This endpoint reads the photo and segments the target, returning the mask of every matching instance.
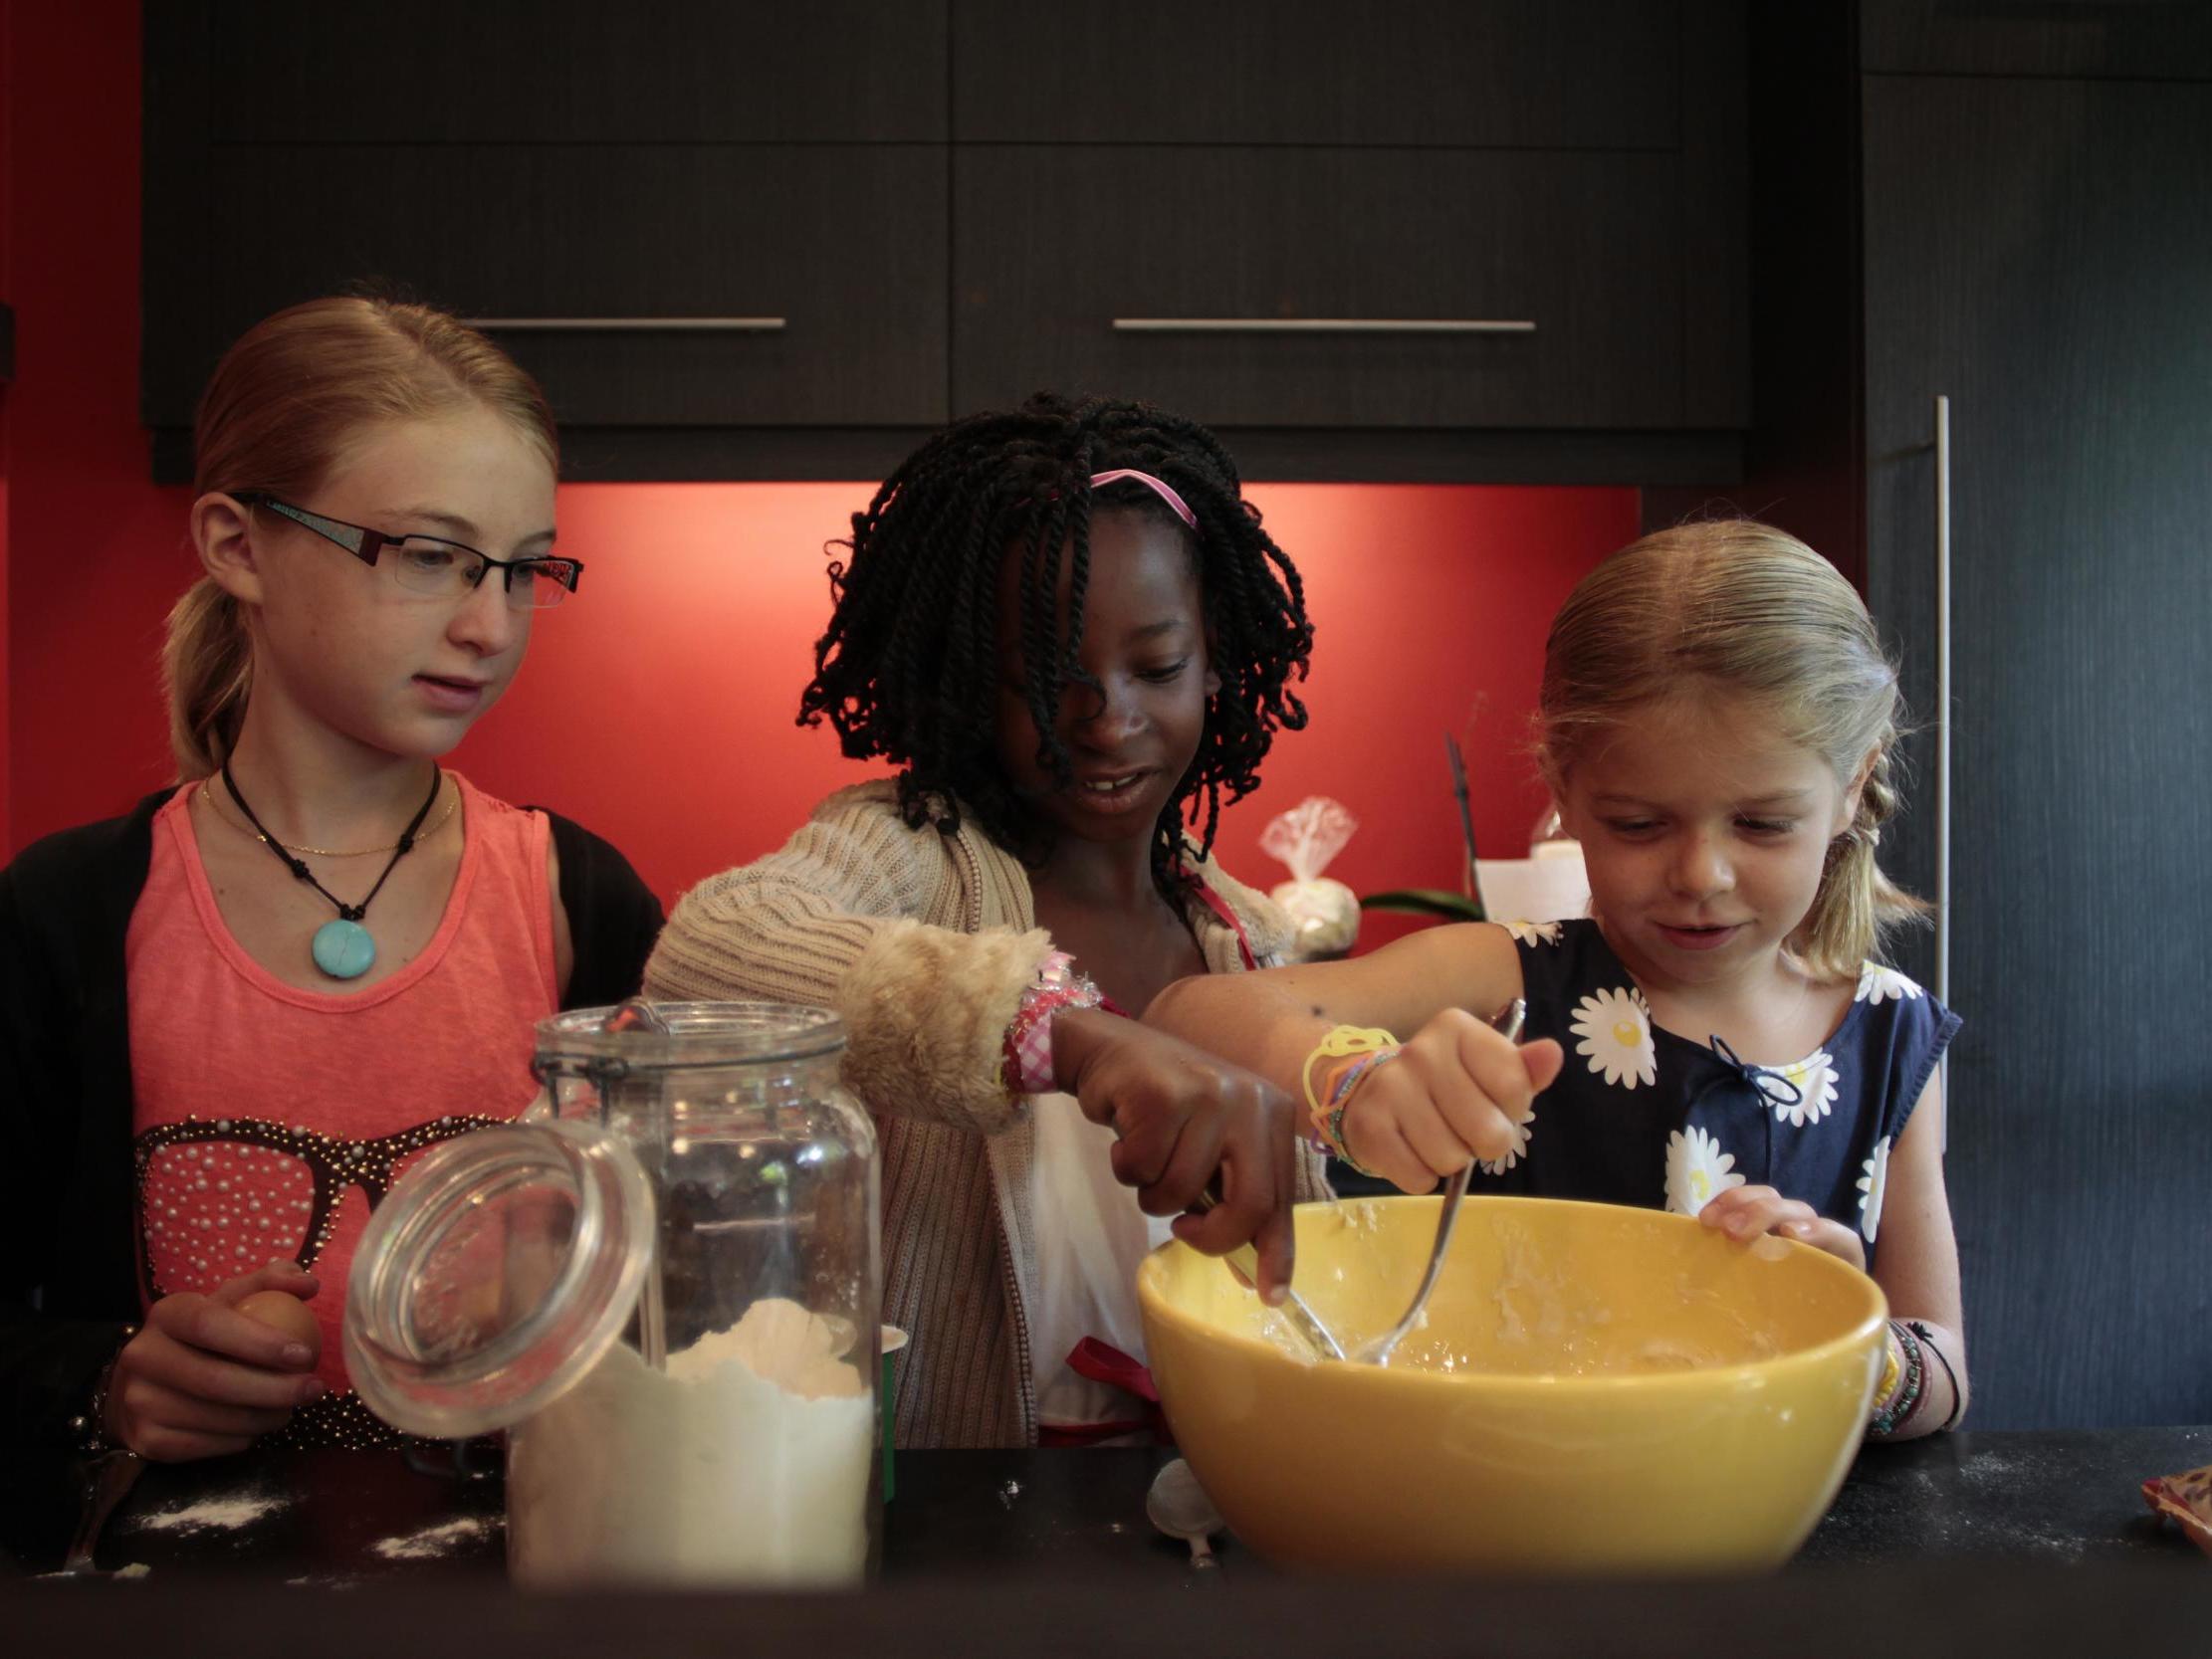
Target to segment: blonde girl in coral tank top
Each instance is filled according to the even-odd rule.
[[[441,312],[371,300],[319,301],[270,317],[235,345],[214,374],[200,412],[191,537],[206,574],[175,608],[165,658],[181,788],[122,823],[148,842],[121,945],[128,1049],[129,1221],[134,1237],[137,1330],[107,1321],[116,1288],[70,1278],[69,1244],[106,1252],[119,1218],[104,1211],[55,1217],[52,1261],[14,1269],[36,1311],[10,1306],[0,1324],[0,1373],[23,1332],[87,1352],[82,1438],[169,1460],[217,1454],[278,1433],[297,1443],[370,1444],[388,1436],[348,1393],[338,1339],[346,1268],[363,1220],[397,1172],[433,1142],[517,1115],[531,1097],[532,1028],[583,980],[623,996],[635,987],[659,909],[617,853],[549,814],[496,801],[439,764],[514,679],[538,615],[574,592],[582,566],[554,551],[555,437],[542,393],[494,344]],[[271,1288],[303,1299],[321,1331],[316,1345],[238,1312],[243,1297]],[[67,858],[42,843],[7,874]],[[579,915],[564,894],[593,895]]]

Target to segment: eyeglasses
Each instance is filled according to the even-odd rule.
[[[460,543],[422,535],[393,535],[319,515],[260,492],[240,492],[233,495],[238,502],[266,507],[343,548],[366,564],[376,566],[387,551],[392,555],[387,566],[402,588],[430,597],[457,599],[478,588],[491,570],[500,570],[511,608],[553,608],[576,588],[583,564],[573,559],[547,557],[501,560]]]

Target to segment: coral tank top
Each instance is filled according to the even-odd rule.
[[[519,1115],[533,1097],[534,1023],[557,1010],[548,819],[486,796],[457,775],[465,849],[441,924],[422,953],[396,973],[359,992],[301,990],[261,967],[228,932],[200,861],[188,786],[156,814],[149,874],[125,938],[140,1260],[146,1302],[181,1291],[209,1291],[280,1256],[314,1269],[322,1286],[313,1303],[324,1333],[320,1373],[334,1394],[347,1388],[340,1334],[346,1278],[368,1212],[426,1146]]]

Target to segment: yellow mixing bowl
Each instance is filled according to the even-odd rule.
[[[1408,1335],[1389,1366],[1311,1361],[1280,1314],[1265,1308],[1218,1261],[1172,1242],[1142,1263],[1138,1284],[1151,1367],[1180,1448],[1237,1538],[1279,1563],[1329,1568],[1572,1572],[1729,1572],[1786,1561],[1828,1508],[1860,1443],[1880,1369],[1885,1302],[1875,1282],[1825,1253],[1772,1238],[1741,1246],[1678,1214],[1555,1200],[1477,1196],[1466,1201],[1424,1325]],[[1299,1206],[1295,1288],[1347,1348],[1397,1322],[1417,1286],[1436,1230],[1437,1198],[1396,1197]]]

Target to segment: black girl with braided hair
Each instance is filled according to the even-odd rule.
[[[907,1445],[1095,1441],[1145,1426],[1134,1266],[1171,1232],[1214,1254],[1253,1244],[1262,1293],[1278,1300],[1291,1270],[1290,1203],[1325,1195],[1318,1154],[1299,1141],[1287,1096],[1250,1074],[1127,1017],[1178,977],[1263,965],[1287,942],[1283,917],[1210,858],[1221,808],[1250,791],[1275,732],[1306,721],[1296,693],[1313,641],[1295,566],[1267,534],[1223,447],[1199,423],[1139,403],[1038,395],[1017,410],[972,415],[928,440],[876,491],[830,574],[833,610],[799,707],[801,724],[829,721],[849,757],[891,761],[897,776],[837,792],[776,854],[705,882],[679,904],[646,976],[654,996],[774,998],[833,1006],[846,1022],[845,1080],[875,1113],[883,1154],[886,1319],[913,1333],[896,1399],[897,1436]],[[1212,1187],[1217,1206],[1185,1214]]]
[[[1179,895],[1185,807],[1203,809],[1202,855],[1211,851],[1221,805],[1251,791],[1276,727],[1302,728],[1306,716],[1289,683],[1304,675],[1312,638],[1297,572],[1240,497],[1235,466],[1207,428],[1144,405],[1039,396],[1014,413],[978,415],[938,435],[894,474],[854,522],[851,566],[831,568],[836,609],[816,651],[818,673],[801,698],[801,723],[831,722],[848,756],[901,763],[900,804],[913,825],[932,817],[932,797],[965,803],[995,838],[1034,863],[1048,860],[1053,837],[1024,757],[1010,757],[972,714],[1012,687],[1040,738],[1033,761],[1058,790],[1071,786],[1075,756],[1058,729],[1063,704],[1102,694],[1081,663],[1094,514],[1129,516],[1111,536],[1148,523],[1191,560],[1204,601],[1205,665],[1187,683],[1212,678],[1197,755],[1159,800],[1151,840],[1150,877],[1171,904]],[[997,654],[1002,639],[1018,643],[1018,679],[1010,683]],[[958,828],[957,805],[940,826]],[[1123,475],[1089,489],[1095,475]]]

